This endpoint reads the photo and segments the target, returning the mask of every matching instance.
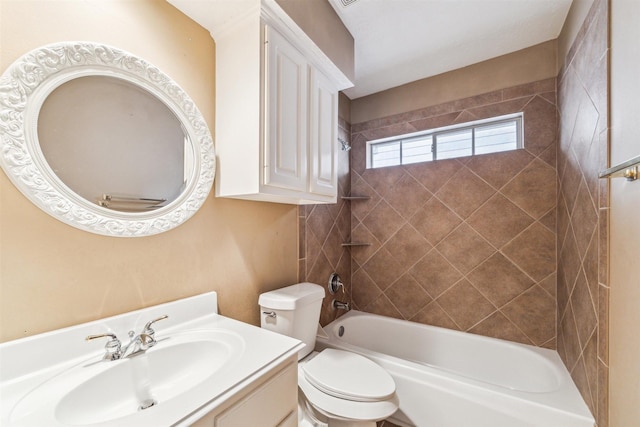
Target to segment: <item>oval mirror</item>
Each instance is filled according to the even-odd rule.
[[[190,218],[204,202],[211,189],[215,172],[215,157],[211,135],[201,114],[191,99],[173,80],[143,59],[116,48],[89,42],[73,42],[46,46],[27,53],[8,68],[0,79],[0,104],[4,112],[0,116],[0,164],[10,179],[25,196],[50,215],[72,226],[95,233],[112,236],[147,236],[172,229]]]

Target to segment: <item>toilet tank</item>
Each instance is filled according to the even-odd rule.
[[[295,338],[303,342],[305,346],[298,354],[298,359],[301,359],[312,351],[315,346],[316,335],[322,302],[325,294],[323,286],[306,282],[289,286],[264,293],[259,296],[261,327],[269,330]]]

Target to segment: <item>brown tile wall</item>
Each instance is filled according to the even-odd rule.
[[[340,122],[340,137],[352,142],[350,175],[348,153],[340,153],[340,195],[369,195],[371,200],[300,207],[300,261],[299,278],[324,285],[333,271],[339,272],[347,289],[346,295],[338,297],[360,310],[552,348],[556,347],[600,427],[608,427],[608,181],[597,179],[597,172],[608,166],[608,0],[596,0],[568,55],[557,79],[557,109],[555,78],[354,125]],[[525,150],[377,170],[365,170],[365,141],[519,111],[525,112]],[[326,294],[320,323],[326,324],[340,314],[329,308],[333,297]],[[339,243],[349,240],[371,242],[369,247],[342,248]]]
[[[298,222],[299,234],[299,260],[298,281],[307,281],[325,286],[325,294],[320,321],[323,326],[345,312],[333,310],[331,303],[334,298],[344,302],[351,302],[351,256],[347,247],[341,247],[341,243],[350,241],[351,227],[351,211],[350,202],[341,199],[340,197],[349,195],[351,188],[348,151],[339,151],[338,166],[339,170],[338,185],[338,199],[337,204],[324,204],[300,206]],[[345,293],[330,295],[326,288],[330,275],[334,272],[338,273],[345,286]],[[339,123],[339,138],[350,142],[350,124],[340,118]]]
[[[598,180],[598,172],[608,166],[608,0],[596,0],[568,54],[558,78],[558,105],[560,116],[558,155],[558,175],[559,179],[557,244],[558,250],[558,351],[600,427],[608,426],[608,303],[609,293],[608,270],[608,180]]]
[[[372,243],[370,247],[352,247],[352,306],[364,311],[551,348],[556,348],[556,139],[557,132],[556,79],[548,79],[461,100],[359,124],[352,125],[351,184],[352,195],[370,195],[369,201],[352,202],[352,240]],[[508,152],[379,169],[365,169],[365,143],[370,140],[512,113],[524,111],[525,149]]]

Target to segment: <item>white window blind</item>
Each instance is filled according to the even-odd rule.
[[[505,116],[436,129],[368,142],[367,157],[367,168],[377,168],[446,159],[514,150],[523,147],[522,125],[523,119],[522,112],[514,115]]]

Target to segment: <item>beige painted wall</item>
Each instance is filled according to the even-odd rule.
[[[111,238],[80,231],[54,219],[34,206],[13,186],[4,173],[0,173],[0,341],[5,341],[213,290],[218,291],[221,314],[258,324],[257,296],[261,292],[294,282],[297,276],[297,210],[294,206],[220,199],[215,199],[212,193],[199,212],[187,222],[176,229],[159,235],[142,238]],[[164,1],[156,0],[104,0],[64,1],[0,0],[0,72],[4,71],[17,57],[38,46],[66,40],[86,40],[109,44],[137,54],[157,66],[174,79],[193,98],[211,127],[214,122],[214,44],[207,32]]]
[[[345,75],[350,81],[355,82],[354,38],[342,22],[333,8],[327,0],[277,0],[278,4],[323,51]]]
[[[640,321],[640,255],[637,248],[640,238],[640,181],[628,182],[620,178],[611,179],[610,188],[611,213],[610,218],[610,280],[611,284],[610,305],[610,427],[637,426],[640,419]],[[640,48],[637,42],[640,38],[640,2],[633,0],[611,0],[611,166],[640,155],[640,130],[637,125],[639,113],[638,100],[640,96]]]
[[[354,124],[423,108],[519,85],[556,77],[557,71],[556,58],[557,50],[556,41],[552,40],[538,45],[443,74],[420,80],[370,95],[352,100],[351,123]]]
[[[338,113],[339,117],[345,121],[350,124],[351,122],[351,101],[344,93],[340,92],[339,95],[339,109]]]

